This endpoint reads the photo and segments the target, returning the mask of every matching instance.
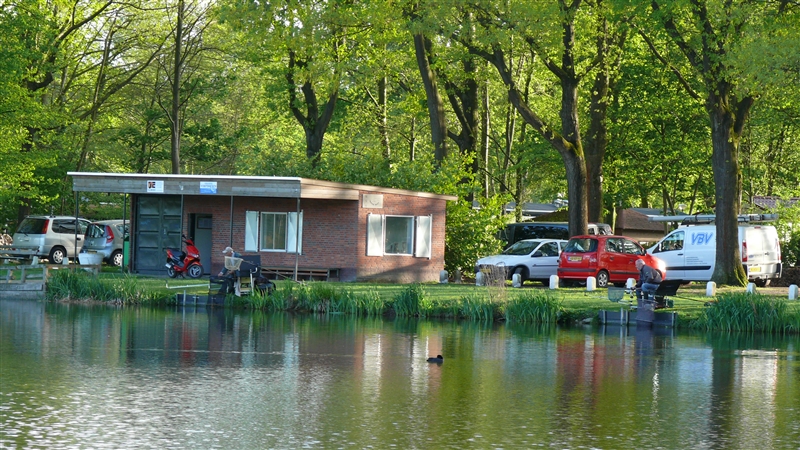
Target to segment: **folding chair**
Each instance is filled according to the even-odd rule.
[[[235,291],[235,295],[240,296],[245,295],[249,295],[252,291],[255,285],[255,280],[260,275],[261,269],[261,255],[245,255],[241,258],[234,258],[239,260],[238,268],[234,269],[236,273],[236,280],[234,285]],[[226,264],[228,259],[226,256]]]

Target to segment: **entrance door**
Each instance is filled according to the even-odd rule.
[[[190,221],[190,227],[195,245],[199,249],[201,264],[205,274],[211,273],[212,230],[212,215],[204,214],[191,214],[189,219]]]
[[[135,271],[144,274],[165,274],[166,248],[181,248],[181,196],[174,196],[141,195],[137,197],[137,205],[135,245]]]

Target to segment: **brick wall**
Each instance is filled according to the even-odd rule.
[[[396,194],[383,194],[383,208],[358,208],[358,246],[357,279],[362,280],[367,280],[408,283],[413,282],[438,281],[440,272],[444,267],[446,201],[438,199]],[[366,256],[367,236],[367,217],[369,213],[387,215],[414,216],[423,216],[432,215],[431,259],[402,255]]]
[[[361,201],[302,199],[300,205],[303,215],[302,254],[296,257],[295,253],[281,252],[260,252],[263,267],[294,268],[296,259],[299,268],[339,269],[341,281],[368,280],[394,282],[432,281],[439,280],[439,273],[444,266],[445,200],[398,194],[383,194],[383,208],[361,208]],[[238,197],[234,198],[233,231],[231,240],[231,229],[230,198],[219,196],[186,196],[184,200],[184,224],[188,224],[189,214],[212,214],[212,262],[211,273],[216,273],[223,267],[224,261],[221,251],[230,244],[236,251],[244,253],[245,223],[245,211],[274,212],[296,212],[297,206],[296,199],[249,197]],[[367,236],[367,217],[369,213],[391,215],[425,216],[432,215],[432,255],[430,259],[404,255],[366,256]],[[375,192],[361,192],[371,194]]]

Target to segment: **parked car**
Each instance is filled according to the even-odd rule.
[[[37,256],[41,258],[47,258],[51,264],[61,264],[65,258],[75,258],[82,247],[85,232],[90,222],[85,219],[66,216],[28,216],[21,222],[13,236],[13,248],[6,253],[10,255],[29,256]]]
[[[567,244],[567,240],[541,239],[520,240],[506,249],[501,254],[480,258],[476,264],[476,272],[494,267],[504,267],[506,272],[506,278],[510,279],[514,274],[520,274],[521,281],[532,280],[548,283],[551,275],[555,275],[558,267],[558,256]]]
[[[669,271],[671,280],[692,281],[709,281],[714,271],[716,260],[716,224],[707,225],[683,225],[673,231],[648,250],[650,254],[656,255],[664,261]],[[750,281],[761,287],[767,286],[771,280],[780,278],[782,273],[781,250],[776,227],[768,225],[738,225],[738,239],[743,265]]]
[[[596,277],[597,287],[605,287],[612,283],[619,286],[623,286],[628,278],[638,279],[638,272],[635,266],[636,260],[643,259],[646,264],[659,270],[663,278],[667,279],[666,266],[659,258],[647,253],[641,245],[631,238],[617,235],[583,235],[571,238],[560,257],[557,273],[560,279],[568,283],[585,282],[588,277]]]
[[[568,222],[531,222],[509,223],[504,230],[500,232],[498,237],[502,240],[506,242],[505,246],[509,246],[520,240],[529,239],[561,239],[565,240],[569,239],[569,226]],[[612,235],[613,232],[609,224],[602,223],[588,223],[588,234],[595,235]]]
[[[95,252],[103,255],[103,259],[108,264],[118,266],[122,266],[123,260],[123,247],[124,237],[129,233],[129,227],[128,223],[121,220],[105,220],[91,223],[86,230],[84,243],[81,253],[86,253]]]

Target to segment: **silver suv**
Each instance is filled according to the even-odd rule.
[[[103,221],[92,222],[86,231],[84,244],[81,253],[90,253],[94,252],[102,255],[104,260],[108,263],[120,267],[123,263],[123,246],[124,238],[128,233],[128,224],[120,220],[107,220]]]
[[[20,224],[13,236],[13,242],[11,250],[6,253],[10,255],[29,256],[36,256],[48,259],[51,264],[61,264],[65,258],[75,258],[80,251],[83,244],[84,235],[90,222],[85,219],[66,216],[28,216]]]

